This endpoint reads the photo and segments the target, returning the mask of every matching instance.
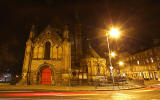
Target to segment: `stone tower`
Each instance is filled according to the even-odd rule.
[[[83,55],[82,50],[82,37],[81,28],[81,24],[77,24],[75,28],[75,55],[76,59],[75,57],[76,63],[78,63],[82,57],[82,53]]]
[[[79,19],[79,15],[77,12],[75,15],[75,20],[76,24],[75,22],[73,33],[74,31],[72,38],[73,38],[72,41],[72,65],[78,67],[80,66],[80,59],[82,58],[83,54],[82,47],[83,49],[82,40],[82,29]]]

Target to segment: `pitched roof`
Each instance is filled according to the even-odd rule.
[[[89,57],[100,58],[100,55],[94,50],[90,44],[88,44],[87,53],[86,51],[85,57]]]

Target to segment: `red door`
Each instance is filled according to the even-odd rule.
[[[51,84],[51,70],[48,68],[46,68],[42,70],[41,77],[41,84]]]

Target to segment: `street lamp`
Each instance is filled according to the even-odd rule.
[[[111,52],[111,57],[115,57],[116,55],[116,53],[115,52]]]
[[[114,38],[118,38],[120,33],[118,28],[111,28],[109,32],[109,35]]]
[[[121,60],[119,63],[120,66],[123,66],[124,64]]]
[[[114,86],[114,77],[113,68],[114,68],[112,64],[112,58],[110,58],[115,56],[115,53],[111,52],[113,53],[111,53],[109,41],[109,37],[118,38],[119,37],[119,33],[120,33],[118,29],[116,28],[111,28],[109,32],[106,33],[107,41],[107,45],[109,54],[109,58],[110,70],[112,78],[113,84]]]

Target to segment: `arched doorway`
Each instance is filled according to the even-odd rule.
[[[41,72],[41,84],[51,84],[51,78],[52,74],[51,69],[50,70],[47,66],[47,68],[44,68]]]

